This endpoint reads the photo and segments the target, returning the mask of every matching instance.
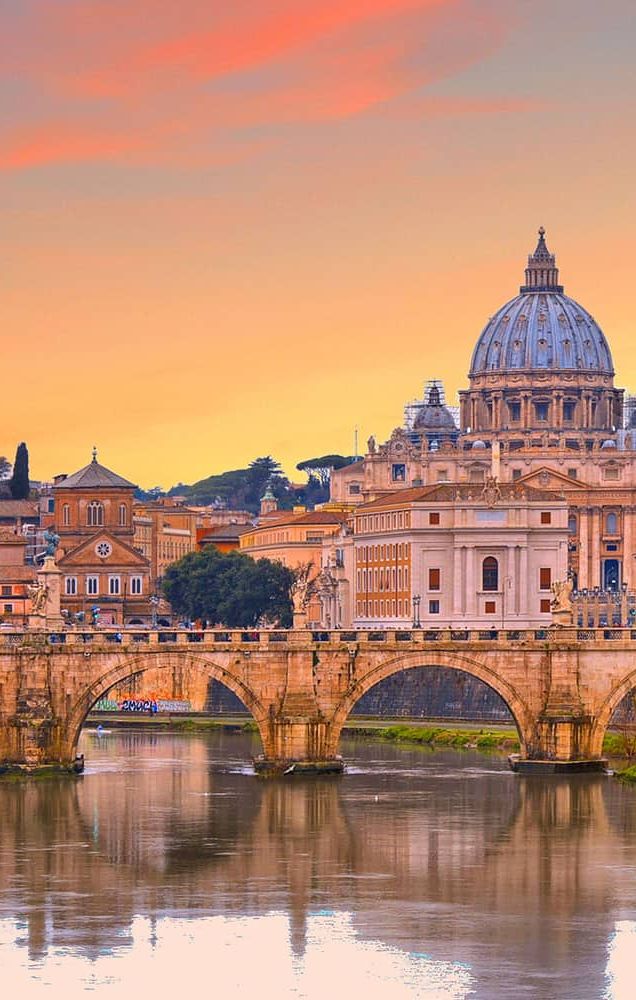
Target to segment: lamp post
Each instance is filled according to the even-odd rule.
[[[413,609],[413,628],[419,629],[421,626],[420,613],[420,609],[421,597],[418,593],[412,597]]]

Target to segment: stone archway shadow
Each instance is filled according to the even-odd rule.
[[[518,732],[522,754],[534,743],[536,723],[534,716],[526,702],[513,686],[480,661],[464,654],[433,651],[425,654],[420,653],[398,654],[373,665],[369,670],[357,677],[337,706],[332,717],[327,752],[334,756],[337,752],[343,727],[355,705],[364,694],[383,680],[408,669],[442,667],[469,675],[481,681],[497,693],[508,707]]]
[[[154,654],[140,654],[125,658],[87,685],[68,713],[65,722],[65,736],[63,742],[63,757],[70,762],[75,759],[81,729],[92,707],[115,685],[140,675],[151,669],[157,670],[165,666],[166,672],[174,667],[169,653],[163,662]],[[253,691],[233,674],[204,655],[189,654],[186,658],[180,657],[179,668],[186,667],[202,673],[208,679],[217,680],[237,696],[256,722],[265,753],[270,743],[269,714]]]
[[[636,688],[636,670],[631,670],[622,681],[615,685],[602,703],[597,711],[590,738],[591,755],[602,757],[603,742],[613,715],[623,699],[631,691]]]

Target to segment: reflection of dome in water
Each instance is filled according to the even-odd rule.
[[[446,431],[453,432],[457,429],[453,416],[448,407],[444,405],[442,394],[438,385],[433,383],[426,388],[424,404],[419,409],[413,425],[415,430],[428,431]]]
[[[489,372],[528,370],[575,370],[613,375],[613,364],[609,346],[601,329],[591,315],[574,300],[563,294],[563,287],[558,284],[558,273],[554,255],[549,253],[544,237],[544,230],[540,228],[538,243],[534,254],[529,257],[525,285],[521,287],[519,295],[500,308],[484,327],[473,353],[470,371],[471,376]]]

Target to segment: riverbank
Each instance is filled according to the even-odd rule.
[[[460,720],[413,720],[362,718],[351,718],[345,723],[344,730],[349,738],[379,741],[403,745],[514,753],[520,749],[518,735],[515,729],[504,723]],[[245,716],[219,716],[212,718],[203,714],[179,715],[145,715],[126,713],[105,713],[91,713],[87,720],[88,729],[101,725],[105,729],[132,728],[181,732],[199,732],[222,729],[237,732],[258,732],[256,723]],[[635,738],[616,732],[607,732],[603,746],[603,754],[611,759],[617,777],[621,780],[636,784],[636,765],[629,766]]]

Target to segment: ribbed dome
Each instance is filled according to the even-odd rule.
[[[563,294],[563,288],[559,285],[554,256],[549,253],[544,240],[544,231],[539,229],[539,242],[534,254],[529,257],[525,284],[518,296],[507,303],[489,320],[480,336],[472,356],[470,376],[493,372],[529,370],[574,370],[613,375],[614,371],[610,349],[602,331],[591,315],[574,300]]]
[[[421,430],[448,430],[453,431],[457,429],[453,416],[449,409],[443,405],[425,405],[420,408],[414,423],[414,429]]]
[[[413,426],[414,430],[431,431],[448,431],[452,432],[457,430],[454,418],[450,410],[444,403],[444,395],[442,383],[437,380],[432,380],[425,386],[424,403],[418,407],[418,411]]]

